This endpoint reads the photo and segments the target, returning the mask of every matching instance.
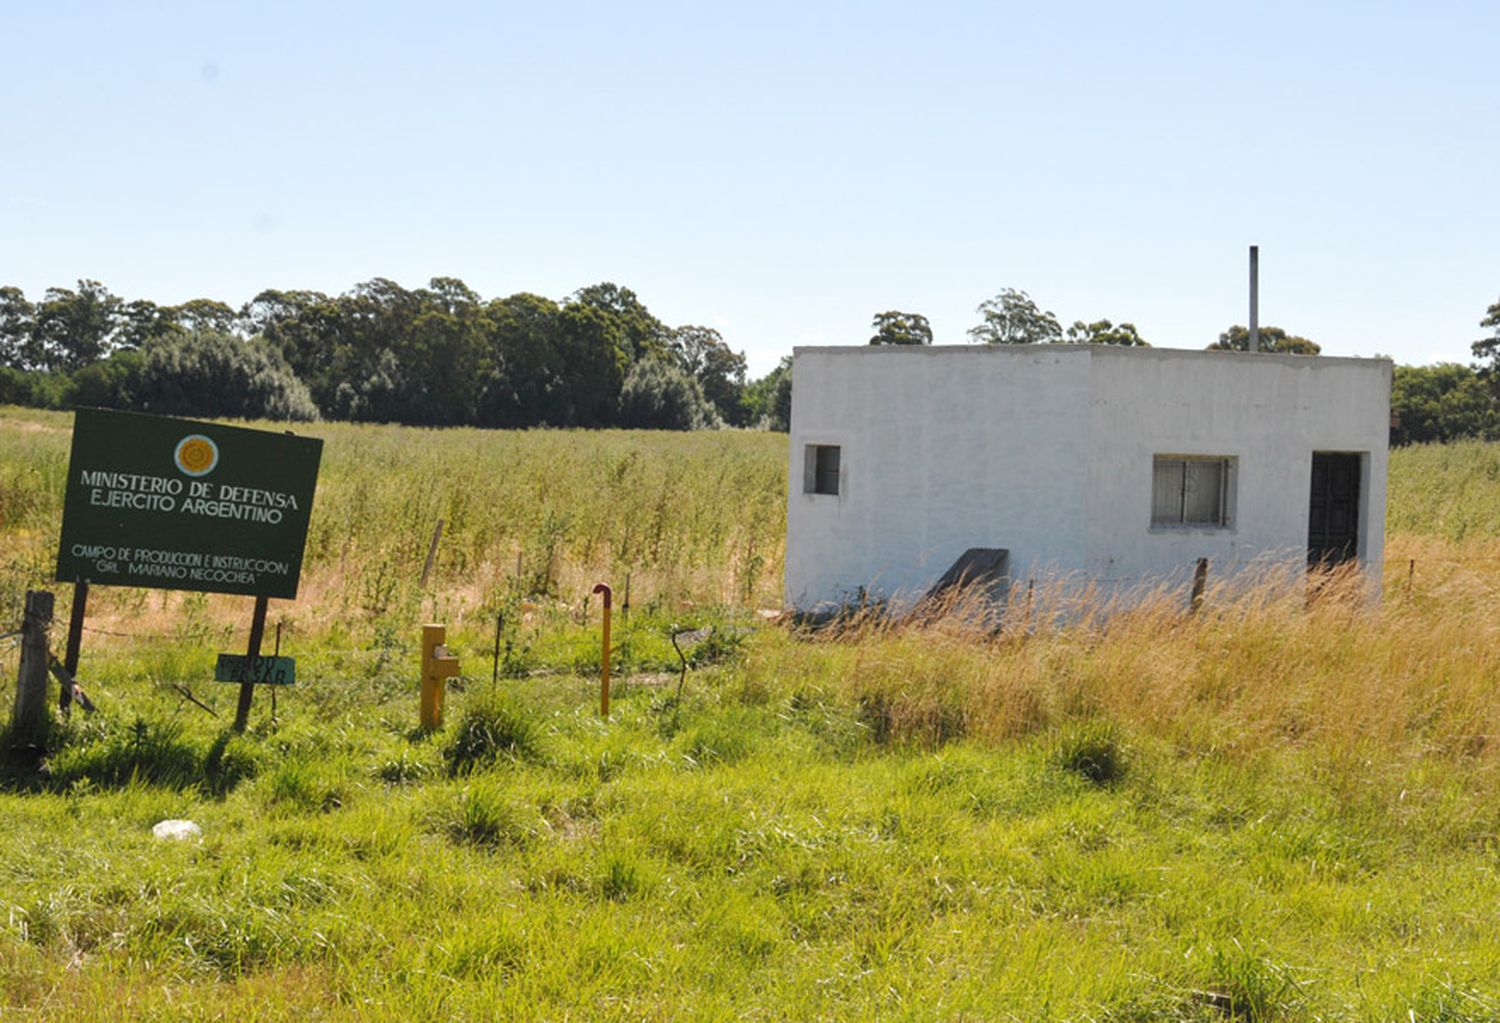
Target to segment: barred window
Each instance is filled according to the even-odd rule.
[[[1232,460],[1227,457],[1194,457],[1157,455],[1153,462],[1152,526],[1193,525],[1225,527],[1229,522],[1229,500]]]

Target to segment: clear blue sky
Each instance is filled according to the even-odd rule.
[[[1246,245],[1262,246],[1262,320],[1313,338],[1330,354],[1391,354],[1404,363],[1466,359],[1486,306],[1500,299],[1500,4],[1334,3],[721,4],[0,3],[0,279],[29,293],[91,276],[123,296],[170,303],[204,295],[239,305],[265,286],[340,291],[378,274],[415,287],[438,275],[458,276],[486,297],[528,290],[558,298],[601,279],[629,286],[668,324],[712,324],[763,373],[796,343],[864,343],[873,312],[894,308],[927,314],[941,343],[961,343],[979,302],[1005,287],[1023,288],[1060,318],[1132,320],[1155,345],[1200,347],[1246,316]]]

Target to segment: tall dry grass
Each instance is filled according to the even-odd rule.
[[[504,602],[524,597],[575,604],[601,579],[621,589],[629,575],[635,605],[700,603],[766,607],[780,604],[785,510],[785,435],[739,431],[684,434],[646,431],[494,431],[316,423],[297,429],[325,440],[298,602],[276,608],[308,631],[344,628],[387,618],[403,620],[440,614],[449,621],[488,616]],[[10,615],[25,589],[51,583],[73,420],[65,413],[0,408],[0,622]],[[93,625],[121,631],[171,633],[190,625],[231,626],[245,618],[244,599],[100,588],[90,600]],[[437,521],[444,523],[434,571],[425,590],[419,582]]]
[[[868,710],[871,725],[892,742],[930,746],[962,735],[1000,741],[1083,719],[1103,719],[1186,754],[1248,759],[1271,750],[1305,750],[1329,768],[1394,779],[1433,759],[1461,766],[1469,783],[1500,795],[1500,617],[1493,612],[1500,592],[1500,562],[1485,561],[1494,544],[1457,545],[1439,540],[1393,542],[1384,600],[1372,600],[1367,580],[1356,573],[1264,577],[1256,585],[1210,587],[1199,614],[1188,614],[1186,592],[1155,591],[1101,613],[1085,613],[1072,587],[1042,588],[1036,606],[1069,606],[1070,615],[1026,615],[1013,605],[1001,630],[977,626],[961,600],[950,615],[898,621],[872,614],[853,617],[811,638],[764,644],[747,673],[775,678],[790,689],[828,690]]]

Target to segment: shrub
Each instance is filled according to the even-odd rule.
[[[0,366],[0,404],[11,404],[42,408],[65,408],[70,402],[70,379],[65,373],[28,372],[9,367]]]
[[[143,357],[138,350],[126,350],[115,353],[105,360],[85,366],[72,374],[67,400],[70,405],[118,409],[129,409],[133,407],[136,391],[139,386]]]
[[[625,378],[620,395],[619,414],[621,426],[644,429],[690,430],[719,428],[722,424],[716,411],[705,397],[699,382],[680,369],[661,359],[646,359],[636,364]]]
[[[296,377],[281,355],[259,340],[243,341],[227,334],[207,330],[161,337],[150,341],[143,350],[135,407],[157,413],[308,421],[319,417],[307,387]]]

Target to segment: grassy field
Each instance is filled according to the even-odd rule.
[[[58,729],[46,780],[10,775],[0,799],[0,1020],[900,1019],[905,1020],[1500,1020],[1500,699],[1500,445],[1401,450],[1393,456],[1386,601],[1376,610],[1336,590],[1310,605],[1299,592],[1211,593],[1207,612],[1190,620],[1171,599],[1110,620],[989,639],[942,621],[920,630],[860,622],[837,634],[804,635],[754,613],[779,601],[785,436],[442,432],[323,425],[328,442],[301,600],[272,608],[300,674],[273,717],[262,692],[248,734],[231,738],[232,691],[209,683],[213,652],[242,644],[249,600],[134,591],[100,592],[82,670],[102,711]],[[67,417],[0,409],[0,633],[10,627],[22,592],[48,576],[67,451]],[[416,732],[415,626],[432,616],[450,623],[464,667],[442,733]],[[617,631],[615,715],[596,719],[597,609],[582,604],[589,583],[629,572],[634,606]],[[679,699],[671,627],[704,627]],[[167,816],[200,822],[201,842],[159,843],[149,827]],[[447,521],[436,581],[423,593],[417,583],[435,519]],[[494,614],[507,620],[499,681],[490,678]],[[216,710],[217,719],[183,699],[179,685]]]

